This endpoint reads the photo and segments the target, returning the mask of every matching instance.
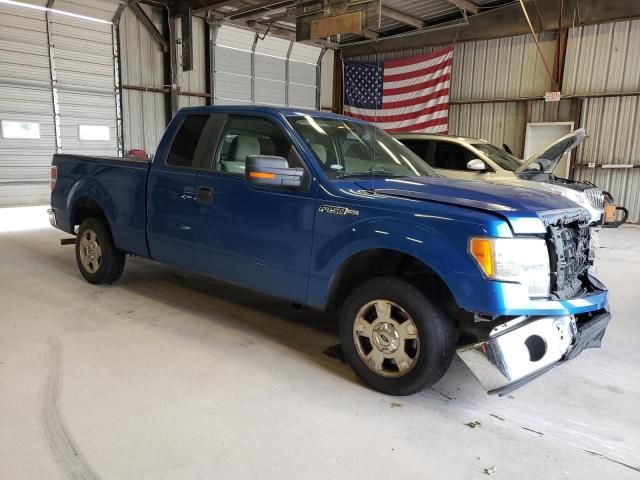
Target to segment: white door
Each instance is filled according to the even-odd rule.
[[[546,122],[544,123],[527,123],[525,142],[524,157],[525,161],[540,151],[545,147],[562,137],[570,133],[574,130],[574,122]],[[559,177],[568,178],[569,174],[569,153],[564,156],[555,168],[553,173]]]

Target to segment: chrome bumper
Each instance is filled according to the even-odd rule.
[[[557,365],[573,358],[586,348],[599,347],[610,317],[608,312],[604,311],[576,325],[576,317],[572,315],[541,317],[521,317],[494,328],[485,341],[459,348],[457,352],[459,356],[489,393],[503,395],[508,393],[527,383]]]
[[[57,222],[54,209],[51,209],[51,208],[47,210],[49,221],[52,226],[56,228],[58,228]]]

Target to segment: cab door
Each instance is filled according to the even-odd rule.
[[[308,172],[305,187],[297,190],[275,187],[260,187],[246,183],[244,172],[245,159],[251,155],[274,155],[286,158],[291,166],[304,166],[288,132],[267,116],[247,115],[229,115],[212,159],[211,170],[198,172],[196,191],[204,189],[212,194],[210,205],[200,204],[198,208],[199,230],[200,234],[194,251],[198,270],[221,279],[293,301],[304,302],[307,297],[308,272],[311,253],[317,185]]]
[[[203,160],[207,147],[210,143],[210,134],[215,123],[213,117],[208,114],[191,114],[184,117],[176,132],[166,155],[157,155],[150,170],[147,185],[147,235],[150,255],[152,259],[175,266],[190,269],[194,268],[193,248],[196,241],[198,218],[198,209],[196,183],[198,173],[203,167]]]

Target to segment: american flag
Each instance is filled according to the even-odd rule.
[[[387,60],[383,65],[359,62],[345,62],[344,75],[345,93],[344,114],[370,122],[387,131],[394,132],[444,133],[448,132],[448,116],[449,94],[453,47],[448,47],[431,53],[400,60]]]

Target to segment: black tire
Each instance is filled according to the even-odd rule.
[[[109,227],[105,221],[100,218],[91,217],[84,220],[79,227],[76,238],[75,249],[77,264],[81,274],[90,284],[110,284],[119,279],[123,271],[125,264],[125,253],[120,251],[115,248]],[[91,244],[89,240],[92,231],[95,235],[94,243],[100,249],[94,248],[91,260],[87,260],[87,252],[84,247],[83,239]],[[94,253],[99,250],[99,256]],[[88,261],[91,266],[87,266]]]
[[[341,311],[340,328],[340,337],[345,358],[360,379],[371,388],[390,395],[410,395],[434,384],[442,377],[449,367],[455,351],[455,339],[453,325],[441,309],[410,283],[396,277],[379,277],[368,281],[358,287],[348,296]],[[359,352],[363,350],[363,336],[355,340],[354,323],[361,309],[373,308],[377,312],[375,307],[366,307],[376,299],[394,303],[392,315],[403,318],[402,314],[408,314],[415,325],[411,332],[419,341],[419,348],[415,348],[415,340],[404,340],[412,343],[406,348],[412,348],[415,355],[412,359],[413,363],[406,373],[401,373],[394,359],[385,359],[387,369],[397,368],[397,376],[390,378],[369,367]],[[369,343],[372,351],[375,347],[373,341]],[[373,320],[370,325],[375,325],[378,320]],[[356,341],[361,346],[356,348]]]

